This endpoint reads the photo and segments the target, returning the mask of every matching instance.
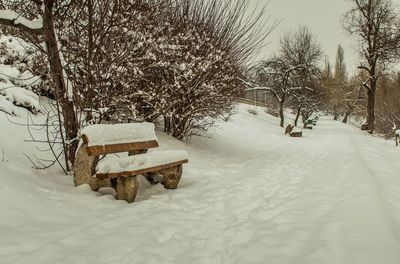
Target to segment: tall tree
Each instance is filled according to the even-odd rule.
[[[349,33],[357,38],[361,58],[359,68],[368,73],[368,78],[363,85],[366,90],[368,95],[367,118],[366,122],[362,127],[363,130],[367,130],[370,134],[374,132],[375,113],[375,98],[378,81],[383,72],[389,64],[393,62],[398,56],[400,35],[399,32],[399,24],[397,15],[391,0],[350,0],[352,5],[350,10],[345,14],[344,27]]]
[[[346,66],[344,60],[344,50],[342,46],[340,45],[338,45],[336,58],[335,71],[335,79],[341,81],[339,82],[344,82],[347,76],[347,71]]]

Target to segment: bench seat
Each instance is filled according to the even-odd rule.
[[[186,151],[154,151],[149,153],[119,158],[121,157],[108,157],[105,159],[98,162],[96,169],[95,177],[101,180],[109,178],[128,177],[135,176],[152,172],[155,172],[178,166],[188,162],[188,156]]]

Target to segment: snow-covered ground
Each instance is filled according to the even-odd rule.
[[[185,166],[180,188],[174,191],[165,190],[160,186],[151,186],[142,179],[137,201],[131,204],[92,192],[85,186],[74,188],[72,179],[53,169],[46,171],[34,171],[23,155],[37,152],[34,145],[22,141],[29,138],[26,128],[13,125],[0,112],[0,263],[53,263],[121,263],[227,264],[274,263],[311,264],[315,263],[350,264],[400,264],[400,151],[392,142],[372,137],[341,123],[322,117],[314,130],[306,132],[303,138],[285,137],[277,119],[266,115],[261,109],[256,116],[248,113],[247,106],[241,105],[230,123],[223,123],[207,138],[194,138],[188,146],[160,133],[161,149],[179,149],[188,151],[190,162]]]

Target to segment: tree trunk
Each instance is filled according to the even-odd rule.
[[[350,113],[348,110],[345,114],[345,116],[342,122],[346,124],[348,121],[349,115],[350,117]]]
[[[171,129],[171,119],[167,117],[164,114],[163,120],[164,118],[164,132],[168,134],[170,133]]]
[[[374,130],[375,114],[375,97],[376,81],[372,81],[371,84],[371,89],[369,89],[367,93],[368,97],[367,114],[367,120],[365,124],[363,125],[362,129],[367,131],[371,134],[373,134]]]
[[[301,114],[301,105],[299,105],[297,110],[297,114],[295,120],[295,126],[299,125],[298,124],[298,121]]]
[[[339,115],[337,110],[335,107],[334,112],[334,121],[338,121],[339,117]]]
[[[279,103],[280,110],[279,108],[280,120],[281,120],[280,122],[280,126],[283,127],[284,127],[284,123],[285,119],[284,114],[284,100],[282,99]]]
[[[78,144],[77,136],[79,125],[78,127],[73,101],[69,99],[67,89],[63,75],[63,68],[60,56],[54,24],[53,9],[54,1],[48,0],[45,3],[45,8],[43,17],[44,31],[44,35],[46,40],[47,50],[51,73],[53,82],[55,86],[55,96],[61,108],[66,138],[66,147],[65,151],[66,167],[67,171],[70,171],[70,164],[73,165]]]

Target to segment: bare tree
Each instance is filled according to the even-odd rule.
[[[362,127],[363,130],[367,130],[370,134],[374,132],[375,115],[375,98],[378,81],[382,74],[390,63],[394,61],[398,56],[400,35],[398,18],[394,7],[391,0],[350,0],[352,5],[351,9],[345,14],[344,27],[349,33],[357,38],[361,61],[359,68],[367,72],[368,76],[363,85],[367,92],[368,97],[367,116],[366,122]]]
[[[279,53],[270,59],[262,62],[255,66],[256,70],[256,83],[263,89],[272,93],[278,101],[280,106],[280,125],[284,128],[284,112],[285,102],[290,99],[297,103],[298,115],[297,120],[303,107],[307,105],[310,94],[314,90],[310,86],[314,77],[319,75],[318,63],[322,54],[322,49],[309,29],[306,27],[301,26],[295,34],[290,32],[284,35],[280,42],[281,46]],[[261,89],[259,86],[257,89]]]

